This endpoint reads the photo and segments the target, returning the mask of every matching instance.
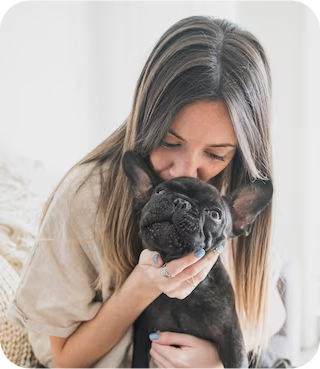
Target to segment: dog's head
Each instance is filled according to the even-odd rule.
[[[201,247],[207,252],[223,244],[229,238],[238,236],[242,234],[248,234],[250,227],[259,213],[267,206],[271,199],[273,190],[271,182],[257,181],[239,188],[228,196],[221,196],[215,187],[198,179],[187,177],[176,178],[168,181],[164,181],[153,173],[140,156],[136,152],[129,151],[124,154],[123,161],[123,167],[131,185],[134,195],[134,210],[139,222],[141,239],[145,248],[159,252],[165,262],[181,257]]]

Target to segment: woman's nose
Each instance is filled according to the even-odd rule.
[[[174,161],[170,169],[170,175],[172,178],[185,177],[189,177],[198,178],[198,173],[200,166],[196,159],[192,158],[183,158]]]

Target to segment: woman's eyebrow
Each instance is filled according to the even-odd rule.
[[[235,147],[239,146],[236,144],[226,143],[222,143],[220,144],[216,144],[208,146],[209,147]]]
[[[219,144],[210,145],[207,147],[235,147],[239,146],[236,144],[226,143],[223,143]],[[171,129],[170,128],[168,132],[176,137],[181,140],[185,142],[187,142],[175,132]]]

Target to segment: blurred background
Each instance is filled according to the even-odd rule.
[[[19,163],[32,162],[31,171],[23,164],[28,180],[43,196],[47,196],[52,188],[68,169],[115,130],[126,118],[130,112],[136,81],[151,50],[164,31],[179,19],[192,15],[206,15],[228,18],[256,35],[264,47],[270,62],[273,80],[272,134],[273,138],[275,183],[273,243],[290,260],[294,299],[291,313],[292,352],[296,365],[303,365],[314,356],[319,346],[320,324],[320,246],[318,234],[320,227],[319,211],[320,207],[320,139],[319,131],[320,117],[319,101],[320,71],[320,27],[316,15],[304,4],[291,1],[227,1],[113,2],[60,2],[21,2],[9,9],[2,19],[0,31],[0,154],[3,161],[18,158]]]

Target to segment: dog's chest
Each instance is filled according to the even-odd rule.
[[[147,313],[149,324],[149,333],[159,330],[164,331],[176,331],[210,339],[214,334],[213,329],[217,334],[223,330],[225,325],[235,313],[234,308],[234,296],[230,280],[221,262],[218,261],[205,280],[201,282],[193,292],[189,296],[182,300],[174,298],[170,298],[163,294],[158,297],[147,309]],[[207,331],[208,337],[205,337]]]

